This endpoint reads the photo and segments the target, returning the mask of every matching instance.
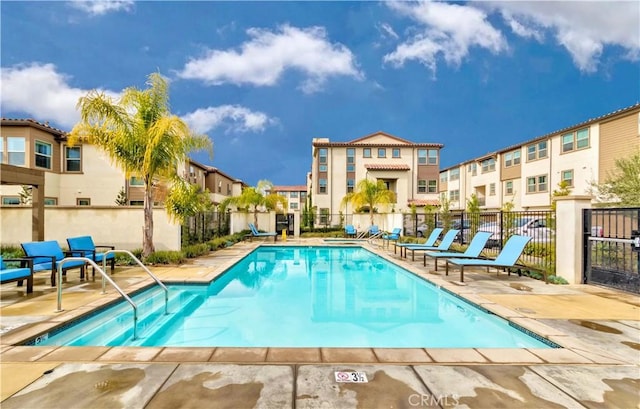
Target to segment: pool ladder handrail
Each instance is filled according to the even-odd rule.
[[[168,314],[168,290],[166,286],[157,277],[134,255],[130,251],[121,249],[112,249],[114,250],[109,250],[103,253],[103,268],[106,272],[107,255],[111,254],[120,253],[124,253],[129,255],[149,276],[162,288],[164,292],[165,304],[165,314]],[[104,274],[102,283],[103,295],[105,292],[105,285]]]
[[[65,310],[62,307],[62,268],[65,263],[71,261],[83,261],[89,264],[101,274],[104,280],[106,279],[133,308],[133,339],[137,339],[137,323],[138,319],[137,310],[138,309],[136,303],[116,284],[114,280],[107,275],[92,259],[85,257],[67,257],[58,262],[57,295],[57,308],[56,312],[61,312]]]

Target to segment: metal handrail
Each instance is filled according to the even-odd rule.
[[[133,317],[134,321],[133,326],[133,339],[137,339],[137,323],[138,319],[137,310],[137,306],[129,296],[123,292],[123,290],[116,284],[114,280],[109,277],[92,259],[85,257],[67,257],[58,262],[57,300],[57,308],[56,312],[60,312],[64,311],[62,308],[62,268],[65,263],[69,261],[83,261],[88,263],[102,275],[103,279],[103,287],[105,278],[133,308]]]
[[[147,268],[137,257],[127,250],[113,249],[114,250],[109,250],[103,253],[103,266],[106,271],[106,267],[107,255],[113,253],[125,253],[129,255],[159,286],[164,290],[165,298],[165,314],[168,314],[168,290],[166,286],[149,270]],[[105,280],[103,275],[102,288],[104,294],[105,290]]]

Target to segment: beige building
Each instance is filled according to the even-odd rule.
[[[291,185],[289,186],[273,186],[272,193],[275,193],[285,197],[288,203],[288,211],[302,211],[305,206],[307,198],[307,185]]]
[[[561,181],[567,181],[573,195],[591,195],[591,182],[600,183],[606,179],[608,173],[615,169],[615,160],[640,148],[640,104],[636,104],[530,140],[453,166],[440,171],[440,193],[449,198],[451,210],[465,210],[467,200],[475,193],[483,209],[498,210],[511,201],[515,210],[550,209],[553,190],[557,190]]]
[[[377,209],[381,212],[404,212],[414,203],[419,206],[438,203],[438,180],[441,144],[433,143],[416,143],[382,132],[378,132],[347,142],[333,142],[326,138],[314,138],[312,142],[312,169],[309,182],[312,205],[317,208],[319,214],[337,214],[341,211],[347,214],[352,214],[354,209],[341,207],[342,201],[346,194],[355,190],[359,181],[363,179],[382,180],[390,190],[396,193],[396,203],[387,209]]]

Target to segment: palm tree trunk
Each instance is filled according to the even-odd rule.
[[[258,228],[258,218],[257,213],[258,215],[257,209],[258,208],[254,206],[254,224],[256,227],[257,230]]]
[[[145,187],[144,212],[144,221],[143,244],[143,251],[142,253],[143,257],[147,257],[156,250],[153,243],[153,194],[152,187],[149,183]]]

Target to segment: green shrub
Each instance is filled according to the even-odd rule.
[[[4,258],[15,258],[24,257],[24,253],[21,247],[11,246],[0,246],[0,255],[1,253]]]
[[[137,263],[132,259],[130,255],[123,253],[115,253],[116,265],[124,266],[129,265],[137,265]],[[137,249],[131,250],[130,251],[138,260],[142,260],[142,249],[141,248]]]
[[[229,238],[229,236],[225,237],[221,237],[213,239],[207,242],[207,243],[209,250],[214,251],[223,248],[227,247],[230,245],[234,244]]]
[[[179,251],[156,251],[145,258],[144,262],[150,264],[180,264],[184,262],[186,258],[183,252]]]
[[[209,253],[210,249],[208,243],[203,243],[199,244],[195,244],[183,247],[182,252],[186,258],[193,258],[204,255]]]
[[[551,274],[548,278],[548,281],[553,284],[568,284],[568,282],[563,278],[558,276],[552,275]]]

